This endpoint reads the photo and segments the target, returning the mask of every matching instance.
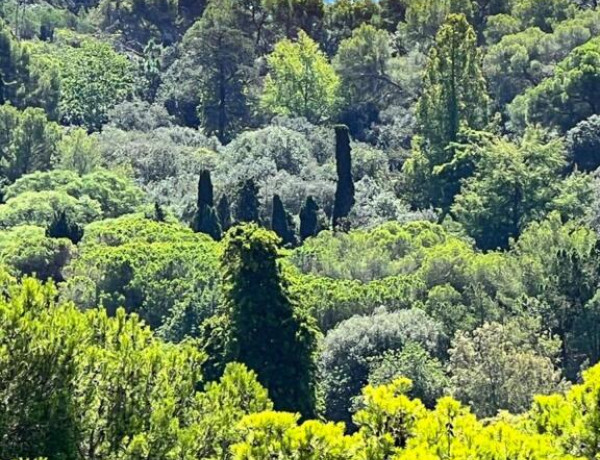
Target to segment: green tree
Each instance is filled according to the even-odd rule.
[[[240,26],[238,6],[235,0],[211,0],[201,19],[192,26],[183,39],[182,46],[185,60],[184,65],[193,65],[201,69],[195,82],[199,103],[197,110],[201,124],[207,134],[215,134],[221,142],[228,142],[245,124],[249,115],[248,84],[254,57],[254,48],[252,40]]]
[[[303,207],[301,208],[300,217],[300,230],[299,228],[301,242],[310,237],[316,236],[319,230],[318,217],[317,213],[319,209],[317,204],[312,196],[308,196]]]
[[[315,416],[318,406],[316,374],[316,356],[318,331],[309,318],[290,294],[286,280],[277,261],[278,255],[276,235],[253,224],[235,227],[226,235],[222,259],[224,307],[224,313],[229,321],[229,359],[243,363],[256,372],[259,380],[268,390],[276,408],[280,410],[298,411],[305,417]]]
[[[478,160],[474,175],[465,181],[452,207],[452,212],[456,219],[464,225],[467,231],[476,241],[479,247],[486,249],[507,248],[511,238],[517,238],[526,225],[543,217],[549,204],[559,193],[561,186],[560,174],[566,165],[563,142],[556,138],[548,139],[544,132],[531,128],[518,144],[502,139],[493,139],[476,148]]]
[[[272,208],[271,229],[281,238],[282,242],[285,246],[293,246],[296,242],[296,238],[294,224],[292,218],[286,211],[279,195],[275,194],[273,198]]]
[[[198,195],[196,212],[193,218],[192,227],[195,232],[206,233],[218,241],[221,237],[222,231],[217,212],[214,206],[213,195],[213,189],[210,172],[207,170],[203,170],[200,175],[198,186]]]
[[[226,194],[223,194],[219,200],[217,207],[217,213],[222,231],[227,231],[232,225],[232,220],[231,211],[230,207],[229,200]]]
[[[347,217],[354,204],[354,194],[355,190],[352,173],[351,156],[351,148],[348,128],[345,126],[336,126],[335,130],[336,136],[336,157],[337,183],[333,213],[333,228],[344,228],[344,224],[343,219]]]
[[[460,177],[445,177],[442,166],[452,162],[455,151],[452,145],[459,140],[458,134],[461,128],[482,129],[486,126],[488,98],[481,69],[480,57],[476,45],[476,34],[464,15],[450,15],[437,35],[435,45],[430,52],[424,79],[423,94],[418,102],[417,111],[418,123],[423,142],[421,147],[423,159],[413,158],[405,164],[405,171],[411,175],[429,177],[428,201],[433,205],[448,208],[452,202],[453,192]]]
[[[236,222],[252,222],[259,223],[259,212],[258,189],[253,179],[246,179],[240,187],[238,191],[235,209]]]
[[[303,117],[314,123],[318,123],[330,119],[335,115],[338,103],[339,79],[323,52],[319,50],[318,44],[311,39],[305,32],[300,31],[296,43],[286,38],[277,44],[273,52],[267,58],[269,69],[261,102],[263,108],[273,114]]]

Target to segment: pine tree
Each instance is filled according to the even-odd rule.
[[[315,416],[317,407],[316,358],[318,331],[310,317],[304,313],[288,290],[286,281],[278,263],[277,235],[259,227],[255,224],[236,226],[227,233],[222,257],[224,308],[224,314],[228,320],[228,355],[230,360],[243,363],[256,372],[260,383],[267,388],[277,410],[299,412],[306,418]]]
[[[258,188],[252,178],[246,180],[242,185],[238,192],[236,207],[236,218],[237,222],[252,222],[259,223],[259,211]]]
[[[422,168],[425,171],[414,171],[417,177],[430,177],[427,184],[416,184],[417,188],[427,189],[429,204],[447,209],[451,204],[464,174],[460,165],[453,164],[452,168],[444,168],[440,166],[453,163],[455,151],[453,146],[459,139],[459,133],[462,128],[479,130],[484,128],[487,122],[488,98],[479,55],[476,44],[476,34],[464,15],[451,14],[438,32],[435,45],[430,52],[423,82],[423,94],[417,105],[417,119],[422,139],[421,153],[425,157],[419,162],[407,162],[406,170]]]
[[[348,127],[341,125],[335,126],[336,142],[336,166],[338,178],[333,211],[333,225],[334,229],[342,229],[346,226],[343,221],[348,215],[355,201],[354,196],[355,191],[351,168],[351,152],[349,132]]]
[[[46,230],[46,236],[50,238],[66,238],[75,244],[79,243],[83,237],[84,232],[83,228],[76,223],[71,221],[67,216],[65,210],[55,214],[52,221]]]
[[[317,213],[319,208],[312,196],[307,196],[305,203],[300,212],[300,239],[303,241],[310,237],[316,236],[319,230]]]
[[[232,225],[232,220],[230,204],[226,194],[223,194],[220,199],[217,206],[217,213],[220,225],[223,232],[226,232]]]
[[[217,213],[213,205],[213,187],[209,170],[203,170],[200,175],[198,187],[197,210],[193,218],[192,227],[195,232],[204,233],[210,235],[213,239],[218,240],[222,237],[222,232]]]
[[[285,210],[283,203],[280,198],[276,193],[273,197],[273,204],[271,226],[272,230],[281,238],[284,246],[294,246],[296,243],[296,238],[293,221],[290,215]]]

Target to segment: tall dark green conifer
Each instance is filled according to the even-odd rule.
[[[225,232],[232,226],[232,221],[231,210],[228,197],[224,193],[219,200],[217,207],[217,213],[221,227],[222,231]]]
[[[237,222],[252,222],[259,223],[259,207],[258,192],[259,190],[252,178],[249,178],[243,183],[238,192],[235,210],[235,214]]]
[[[312,319],[304,313],[288,290],[286,281],[277,261],[278,257],[277,238],[273,232],[260,228],[255,224],[237,226],[229,231],[225,239],[224,252],[222,259],[224,307],[224,314],[228,321],[228,359],[243,363],[256,372],[259,380],[268,390],[277,410],[300,412],[305,418],[314,417],[317,411],[316,359],[318,331]]]
[[[317,235],[319,230],[317,213],[319,208],[312,196],[307,196],[305,203],[300,212],[300,239],[303,241],[310,237]]]
[[[355,201],[354,196],[355,191],[351,168],[351,152],[349,132],[348,127],[341,125],[335,126],[336,142],[336,153],[337,185],[333,213],[333,225],[334,229],[344,229],[345,225],[343,221],[348,215]]]
[[[273,204],[271,224],[272,229],[282,240],[284,246],[292,246],[296,244],[296,238],[293,220],[290,215],[286,212],[282,200],[276,193],[273,197]]]
[[[217,213],[213,205],[213,188],[209,170],[203,170],[200,175],[198,187],[197,210],[192,223],[192,227],[195,232],[204,233],[209,235],[217,240],[221,238],[222,232]]]

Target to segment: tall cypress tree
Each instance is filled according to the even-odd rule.
[[[333,211],[333,225],[334,229],[342,229],[343,225],[343,219],[347,217],[355,201],[354,196],[355,191],[351,168],[351,152],[349,132],[348,127],[341,125],[335,126],[336,142],[336,166],[338,178]]]
[[[300,239],[303,241],[310,237],[316,236],[318,234],[319,230],[317,213],[319,209],[318,206],[312,196],[307,196],[305,203],[300,212]]]
[[[232,225],[232,220],[230,204],[226,194],[223,194],[219,200],[217,207],[217,213],[220,225],[223,232],[226,232]]]
[[[198,187],[197,210],[193,218],[192,227],[195,232],[204,233],[210,235],[213,239],[217,240],[221,238],[222,232],[217,213],[213,205],[213,188],[209,170],[203,170],[200,175]]]
[[[282,239],[284,246],[292,246],[296,244],[296,239],[293,221],[290,215],[285,210],[283,203],[280,198],[276,193],[273,197],[273,204],[271,226],[272,230]]]
[[[235,214],[237,222],[252,222],[259,223],[259,207],[258,192],[259,190],[254,181],[254,179],[250,178],[243,183],[238,192],[235,211]]]
[[[243,363],[256,372],[260,382],[267,388],[277,410],[299,412],[305,417],[314,417],[317,411],[316,363],[318,332],[313,319],[305,314],[289,291],[282,271],[277,261],[278,257],[277,238],[273,232],[261,228],[254,224],[235,226],[226,236],[222,261],[222,270],[224,306],[223,315],[228,323],[226,359]]]

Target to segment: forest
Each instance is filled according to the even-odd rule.
[[[600,1],[589,0],[0,0],[0,460],[600,460]]]

